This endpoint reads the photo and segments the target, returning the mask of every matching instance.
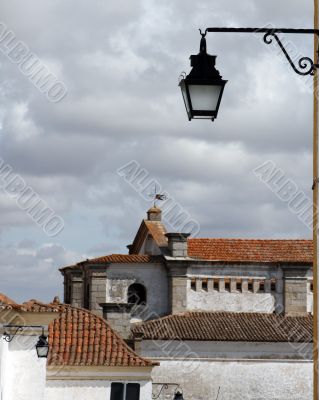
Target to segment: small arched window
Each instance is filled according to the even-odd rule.
[[[138,283],[133,283],[135,284],[130,285],[128,289],[128,303],[132,304],[141,305],[145,305],[146,303],[146,289],[143,285]]]

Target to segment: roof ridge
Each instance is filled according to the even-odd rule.
[[[56,312],[58,311],[58,307],[57,303],[44,303],[38,300],[34,299],[30,299],[30,300],[24,302],[20,304],[15,302],[11,303],[3,303],[2,305],[0,301],[0,308],[3,309],[10,309],[19,310],[25,312]],[[36,307],[43,309],[42,310],[36,309],[33,308]]]
[[[229,240],[248,241],[302,241],[313,242],[313,239],[299,238],[283,238],[285,239],[280,238],[276,239],[277,238],[235,238],[215,237],[200,237],[193,238],[191,237],[186,240]]]
[[[9,297],[3,293],[1,291],[0,296],[0,305],[1,303],[11,305],[9,304],[13,305],[11,304],[17,304],[16,302]]]
[[[186,311],[174,314],[172,314],[164,316],[154,319],[140,322],[136,323],[136,325],[140,324],[144,324],[160,320],[161,319],[167,319],[177,317],[181,317],[191,315],[201,315],[205,314],[212,315],[220,314],[227,315],[247,315],[252,316],[250,315],[265,316],[283,317],[286,318],[300,318],[298,317],[304,318],[311,317],[311,313],[307,313],[306,315],[296,316],[287,315],[281,314],[262,312],[246,312],[240,311],[242,312],[230,311],[197,311],[189,310],[191,311]]]
[[[191,314],[194,315],[200,315],[204,314],[211,315],[224,315],[231,316],[229,315],[236,316],[250,316],[265,317],[286,318],[307,318],[312,317],[311,313],[309,313],[302,315],[292,315],[278,314],[274,312],[270,313],[264,312],[252,312],[246,311],[248,312],[239,311],[241,312],[231,311],[186,311],[186,312],[175,314],[171,316],[186,316]],[[155,321],[157,320],[153,320],[151,321]]]

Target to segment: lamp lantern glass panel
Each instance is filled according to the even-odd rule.
[[[191,115],[191,113],[190,102],[188,94],[187,87],[185,83],[185,80],[182,80],[180,83],[180,85],[182,93],[185,106],[189,119]]]
[[[191,100],[193,110],[196,111],[202,110],[205,111],[216,110],[221,90],[222,90],[222,86],[206,85],[200,85],[190,84],[189,89]]]
[[[36,345],[36,349],[38,357],[39,358],[46,358],[48,357],[49,347],[47,340],[47,337],[43,335],[41,335]]]

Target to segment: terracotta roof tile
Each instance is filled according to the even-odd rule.
[[[61,315],[50,324],[49,329],[49,340],[50,350],[48,360],[49,366],[59,366],[63,365],[74,366],[147,366],[158,365],[137,355],[109,325],[106,321],[87,310],[73,307],[66,305],[59,305]]]
[[[162,260],[161,256],[138,255],[125,254],[110,254],[112,255],[108,255],[100,257],[99,257],[82,262],[85,263],[94,264],[105,263],[139,263],[158,262]],[[78,263],[81,264],[83,263]]]
[[[143,339],[150,340],[185,340],[208,341],[262,342],[312,342],[312,315],[297,317],[269,314],[250,313],[200,312],[188,312],[188,313],[173,315],[138,324],[132,328],[132,335],[142,335]]]
[[[3,301],[0,304],[0,310],[12,309],[27,312],[53,312],[61,314],[49,325],[49,342],[50,348],[48,360],[48,364],[52,366],[59,366],[63,365],[76,366],[146,366],[159,365],[137,355],[109,325],[106,321],[87,310],[73,307],[68,305],[62,304],[57,301],[47,304],[42,303],[36,300],[31,300],[22,304],[15,303],[6,296],[1,294],[0,297]]]
[[[167,247],[168,243],[167,237],[165,235],[167,232],[165,227],[163,223],[159,221],[151,221],[145,220],[144,222],[149,231],[157,245],[161,248],[162,247]]]
[[[65,271],[69,269],[74,270],[81,270],[81,265],[88,264],[96,264],[119,263],[146,263],[153,262],[155,263],[162,262],[162,257],[160,256],[141,255],[135,254],[112,254],[110,255],[106,255],[82,261],[74,265],[64,267],[59,269],[61,272]]]
[[[59,307],[56,303],[46,304],[40,302],[36,300],[33,299],[21,304],[13,303],[15,302],[4,303],[0,304],[0,310],[7,310],[11,309],[19,311],[28,312],[59,312]]]
[[[13,300],[4,294],[2,293],[0,293],[0,304],[16,304]]]
[[[132,244],[130,247],[130,254],[137,254],[139,253],[146,238],[149,233],[160,248],[163,247],[167,247],[167,239],[165,235],[166,231],[164,224],[160,221],[155,221],[143,220],[140,226]]]
[[[64,271],[70,269],[79,269],[79,265],[75,264],[71,265],[65,266],[59,269],[59,271]]]
[[[292,240],[236,239],[220,239],[208,238],[206,239],[188,239],[188,256],[190,257],[214,261],[237,262],[289,262],[312,263],[313,249],[312,240]]]

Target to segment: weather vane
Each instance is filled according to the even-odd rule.
[[[157,186],[155,182],[154,193],[149,194],[149,195],[153,200],[153,206],[156,207],[156,202],[159,201],[163,201],[167,199],[167,196],[158,192],[157,191]]]

